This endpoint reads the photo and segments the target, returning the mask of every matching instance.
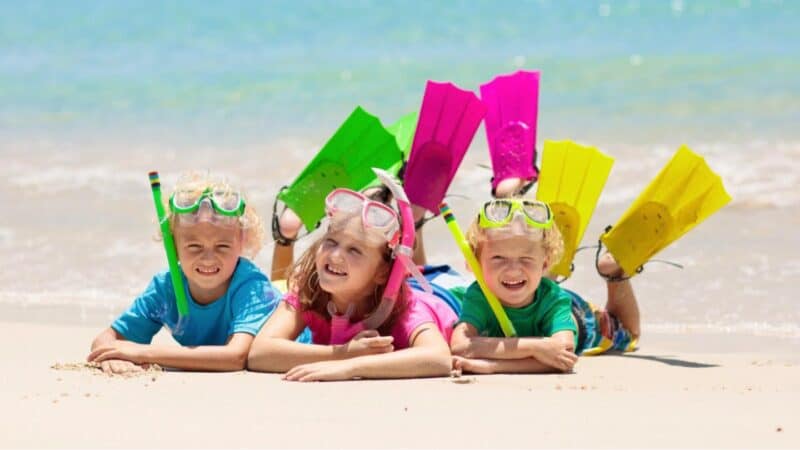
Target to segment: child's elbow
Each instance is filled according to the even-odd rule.
[[[229,361],[230,366],[228,368],[232,371],[238,371],[245,370],[247,366],[248,360],[248,351],[246,350],[244,351],[238,351],[234,353],[231,357]]]
[[[245,362],[248,369],[251,370],[265,372],[271,371],[271,368],[268,363],[270,360],[270,350],[267,342],[261,341],[263,342],[258,342],[259,346],[255,343],[251,347],[245,358]]]
[[[438,355],[436,359],[433,362],[433,370],[435,375],[440,376],[446,376],[450,375],[452,368],[452,357],[449,351],[447,354]]]

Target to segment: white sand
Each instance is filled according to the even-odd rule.
[[[9,447],[426,447],[496,448],[501,447],[800,447],[800,354],[797,340],[777,339],[755,341],[735,336],[652,336],[641,351],[629,355],[582,358],[572,375],[467,376],[460,380],[445,378],[434,379],[297,384],[281,381],[277,375],[240,372],[226,374],[166,372],[131,378],[110,378],[90,371],[51,370],[52,364],[81,362],[96,328],[1,323],[3,329],[0,446]]]

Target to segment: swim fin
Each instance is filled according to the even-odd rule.
[[[520,178],[531,183],[537,180],[539,172],[535,165],[536,159],[536,140],[540,71],[520,71],[512,74],[497,76],[491,81],[480,86],[481,99],[487,107],[485,122],[487,140],[493,169],[492,188],[493,193],[499,183],[508,178]]]
[[[391,125],[387,127],[387,131],[394,135],[398,146],[402,153],[403,157],[403,161],[407,161],[410,152],[416,127],[417,127],[419,114],[415,111],[405,115]],[[397,172],[388,171],[391,173],[396,174]]]
[[[359,191],[376,179],[372,167],[387,169],[403,160],[395,137],[386,130],[378,119],[360,107],[356,108],[290,186],[279,193],[278,198],[297,214],[308,231],[315,229],[324,215],[324,199],[333,188],[344,187]]]
[[[485,114],[486,108],[473,92],[460,89],[451,83],[438,83],[428,80],[423,100],[407,166],[404,175],[404,188],[411,203],[425,208],[435,215],[439,215],[439,204],[443,199],[468,148]]]
[[[394,123],[386,128],[388,132],[394,135],[397,145],[400,150],[403,158],[385,170],[395,177],[401,178],[400,172],[403,166],[408,159],[414,134],[418,119],[418,112],[412,112],[402,117]],[[382,181],[377,176],[364,188],[379,186],[383,185]]]
[[[650,183],[613,227],[601,236],[601,241],[628,275],[635,275],[650,258],[718,210],[731,200],[723,185],[721,178],[711,170],[703,158],[684,145],[674,155],[671,160]]]
[[[539,178],[536,198],[549,204],[553,212],[555,221],[564,240],[564,252],[560,261],[549,270],[553,274],[565,277],[571,276],[573,259],[612,167],[614,160],[594,147],[583,146],[569,141],[545,141],[542,159],[542,170]]]

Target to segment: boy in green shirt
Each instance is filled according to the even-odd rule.
[[[459,322],[453,332],[451,343],[455,368],[474,373],[534,373],[572,370],[579,354],[595,354],[610,350],[634,350],[640,331],[638,306],[629,281],[609,281],[606,310],[601,310],[545,277],[547,270],[558,262],[563,252],[563,242],[548,205],[537,201],[511,198],[493,200],[484,204],[478,217],[468,229],[467,238],[480,264],[487,287],[497,296],[519,337],[505,338],[500,325],[476,281],[467,289]],[[622,270],[610,254],[605,254],[598,264],[599,271],[613,279],[623,278]]]

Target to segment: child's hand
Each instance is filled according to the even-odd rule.
[[[115,374],[124,374],[135,373],[144,371],[144,368],[136,364],[129,361],[116,359],[108,360],[100,362],[100,367],[103,372],[110,375]]]
[[[117,340],[94,349],[87,357],[87,361],[100,363],[110,360],[123,360],[138,364],[148,363],[146,354],[148,346],[135,343],[128,341]]]
[[[287,208],[279,217],[279,227],[281,235],[289,239],[294,239],[298,236],[299,231],[303,224],[300,218],[292,210]]]
[[[453,356],[452,359],[454,371],[467,372],[479,374],[490,374],[495,373],[496,366],[496,362],[494,361],[483,359],[475,359],[458,356]]]
[[[569,349],[569,345],[560,339],[548,338],[542,339],[542,351],[537,353],[536,358],[541,362],[547,365],[565,372],[570,372],[573,368],[579,357]]]
[[[394,350],[392,336],[380,336],[376,330],[364,330],[351,339],[348,343],[342,346],[347,356],[351,357],[374,354],[388,353]]]
[[[293,368],[283,375],[282,379],[289,381],[298,381],[302,382],[315,381],[325,381],[348,380],[353,378],[352,371],[352,363],[347,360],[342,360],[338,361],[325,361],[300,365]]]

